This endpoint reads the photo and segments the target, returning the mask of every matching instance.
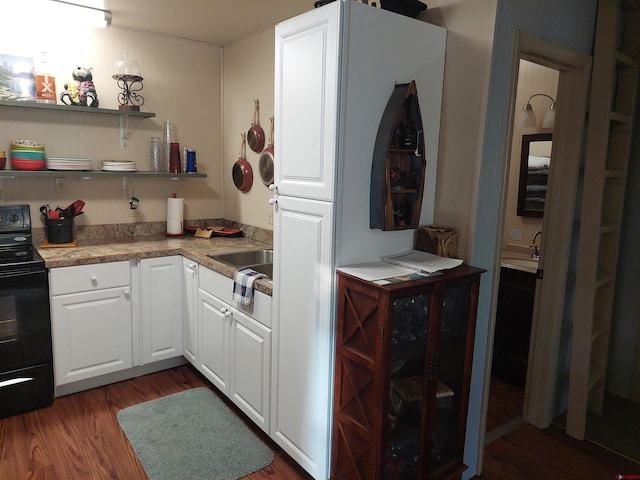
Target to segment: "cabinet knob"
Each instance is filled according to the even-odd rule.
[[[188,264],[187,267],[191,269],[195,269],[196,268],[196,264],[192,263],[193,264]]]
[[[268,186],[268,187],[270,191],[275,192],[277,191],[277,186],[273,183]]]
[[[273,198],[270,198],[268,201],[269,205],[276,205],[277,203],[277,199]]]
[[[91,275],[90,280],[92,284],[92,285],[96,285],[97,283],[97,277],[95,275]]]
[[[130,296],[130,292],[128,289],[124,291],[125,298],[126,297],[128,298]]]

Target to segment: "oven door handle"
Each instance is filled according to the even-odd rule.
[[[25,269],[18,267],[6,272],[0,272],[0,279],[4,279],[9,278],[9,279],[21,276],[39,275],[46,272],[46,268],[36,269]]]
[[[0,388],[8,387],[11,386],[22,383],[33,381],[36,379],[32,377],[18,377],[20,378],[15,378],[3,381],[0,382]]]

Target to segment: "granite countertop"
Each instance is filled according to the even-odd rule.
[[[49,248],[37,247],[38,251],[44,260],[47,268],[51,268],[82,265],[175,255],[181,255],[228,277],[233,278],[234,268],[209,258],[207,254],[218,254],[244,250],[272,248],[272,244],[267,244],[247,237],[233,238],[216,237],[212,238],[197,238],[189,235],[182,237],[167,237],[163,235],[152,235],[148,236],[136,236],[102,240],[95,239],[79,240],[76,247],[57,247]],[[265,279],[258,279],[254,284],[255,289],[268,295],[272,295],[272,281]]]

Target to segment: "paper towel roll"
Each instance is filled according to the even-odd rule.
[[[169,234],[176,235],[183,234],[183,216],[184,198],[167,198],[167,233]]]

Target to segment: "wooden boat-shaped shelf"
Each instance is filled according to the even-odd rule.
[[[371,175],[370,206],[370,229],[392,230],[416,229],[419,225],[423,194],[426,165],[424,142],[424,133],[415,80],[409,83],[396,85],[390,97],[380,122],[374,150]]]

